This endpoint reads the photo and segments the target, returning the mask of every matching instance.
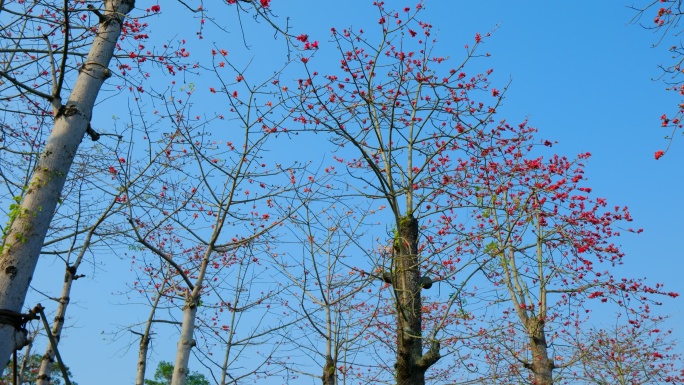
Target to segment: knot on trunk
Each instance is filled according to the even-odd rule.
[[[430,289],[433,285],[434,282],[430,277],[426,276],[422,276],[419,281],[421,289]],[[389,284],[393,284],[392,273],[388,272],[383,272],[381,276],[379,278],[384,282]]]

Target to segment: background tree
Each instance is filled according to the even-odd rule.
[[[681,355],[677,352],[676,343],[673,339],[670,330],[662,329],[664,320],[660,318],[647,319],[640,325],[620,323],[622,317],[618,317],[617,321],[613,327],[604,329],[592,329],[588,338],[587,354],[582,358],[581,378],[576,380],[594,384],[606,384],[637,385],[659,383],[683,383],[682,374]]]
[[[32,385],[38,384],[38,380],[40,369],[43,360],[40,354],[33,354],[28,357],[22,375],[19,376],[19,381],[16,385],[21,385],[25,384]],[[12,371],[8,370],[0,379],[0,384],[5,385],[9,385],[13,384],[13,378]],[[60,385],[64,383],[61,378],[61,369],[59,368],[59,364],[55,364],[57,370],[60,374],[51,380],[50,383],[56,385]],[[77,385],[77,383],[72,380],[72,375],[70,369],[66,367],[67,372],[72,385]],[[25,357],[19,354],[18,358],[18,362],[24,362]],[[11,368],[12,364],[11,363],[7,366]]]
[[[181,325],[173,384],[184,383],[192,347],[199,346],[205,364],[220,369],[215,381],[225,382],[246,374],[230,373],[228,366],[245,347],[256,345],[255,338],[266,335],[265,330],[280,327],[287,322],[285,317],[267,317],[277,308],[272,298],[282,289],[280,284],[266,280],[270,257],[277,244],[277,237],[269,232],[278,228],[297,205],[289,195],[291,191],[301,188],[302,165],[285,166],[279,162],[267,163],[261,158],[274,141],[286,142],[283,126],[289,115],[280,113],[281,99],[271,91],[273,79],[251,83],[243,72],[224,64],[221,49],[214,49],[214,86],[205,92],[224,105],[213,116],[205,110],[216,106],[194,105],[192,97],[197,90],[192,83],[170,88],[160,118],[174,128],[158,138],[164,155],[156,159],[158,172],[143,183],[126,188],[129,221],[135,242],[158,257],[158,264],[144,265],[150,287],[166,286],[165,300],[182,302],[183,318],[178,320]],[[261,321],[246,325],[235,325],[236,317],[249,310],[252,315],[262,311]],[[264,357],[260,365],[252,358],[247,373],[258,373],[273,354],[260,350]],[[226,347],[223,363],[214,361],[209,351],[213,346]],[[210,139],[212,127],[219,127],[224,131],[223,140]],[[237,333],[244,328],[248,336],[243,338]],[[161,273],[173,270],[171,277]],[[201,116],[212,116],[205,120]]]
[[[465,65],[473,56],[483,37],[478,34],[461,64],[441,70],[448,61],[438,53],[431,35],[431,25],[415,18],[421,6],[396,12],[385,9],[383,3],[376,3],[380,36],[376,44],[360,30],[331,30],[341,58],[341,73],[319,75],[309,57],[300,58],[308,70],[308,78],[300,79],[297,88],[299,105],[295,106],[298,119],[309,131],[329,133],[335,159],[344,167],[348,193],[357,199],[372,202],[373,209],[388,208],[385,218],[390,235],[382,249],[375,254],[373,264],[381,268],[375,274],[391,286],[388,292],[389,305],[384,313],[384,341],[396,338],[396,344],[386,346],[394,353],[396,362],[378,366],[388,378],[394,378],[398,384],[425,384],[427,371],[445,354],[454,354],[456,342],[466,335],[462,322],[469,318],[460,306],[466,302],[468,278],[481,268],[477,259],[483,254],[475,241],[479,236],[462,226],[470,212],[464,208],[478,205],[472,187],[461,183],[462,172],[493,146],[498,146],[497,127],[491,123],[501,96],[500,90],[490,88],[486,74],[466,75]],[[434,376],[449,375],[449,370],[434,369]],[[317,46],[302,35],[301,40]]]
[[[168,41],[158,47],[146,48],[144,43],[149,39],[146,23],[137,17],[127,21],[125,17],[135,6],[134,0],[67,3],[45,0],[28,4],[22,1],[1,2],[0,11],[7,22],[3,22],[1,51],[3,67],[0,71],[1,108],[6,112],[2,119],[3,150],[20,158],[25,156],[31,171],[23,175],[13,175],[13,171],[3,171],[3,178],[8,191],[1,196],[14,202],[7,213],[8,225],[3,228],[2,265],[7,273],[1,281],[3,292],[0,302],[0,309],[15,313],[19,312],[55,211],[64,198],[64,187],[82,138],[86,134],[94,141],[110,133],[95,130],[90,124],[97,96],[106,78],[116,75],[112,94],[130,93],[136,101],[145,93],[146,80],[149,76],[147,65],[162,68],[172,76],[188,69],[200,69],[188,59],[189,53],[183,46],[185,40],[176,45]],[[21,333],[14,333],[13,321],[0,324],[0,356],[8,356],[11,350],[24,344]],[[259,17],[268,18],[268,0],[257,2],[227,3],[239,12],[254,10]],[[191,10],[186,2],[178,2],[192,12],[203,15],[201,26],[207,19],[218,25],[201,7]],[[135,15],[143,17],[160,13],[160,5],[153,5]],[[116,72],[107,68],[114,55],[118,56]],[[110,163],[110,173],[117,174],[117,163]],[[63,98],[65,93],[70,94],[66,103]]]
[[[282,293],[292,313],[297,314],[298,322],[282,331],[286,339],[299,353],[296,359],[283,360],[282,365],[298,376],[306,375],[322,379],[323,385],[334,385],[356,377],[355,368],[365,367],[368,363],[358,361],[359,356],[370,352],[371,343],[363,338],[375,320],[379,297],[374,293],[369,293],[369,286],[380,281],[358,267],[360,260],[369,259],[374,250],[365,250],[363,245],[374,241],[363,233],[372,216],[371,211],[337,198],[331,185],[324,179],[317,182],[320,190],[311,201],[307,201],[287,223],[295,252],[284,253],[278,256],[278,269],[293,284]],[[315,366],[319,369],[312,373],[308,366]],[[328,196],[332,201],[314,198]],[[328,172],[328,179],[335,173]]]
[[[104,145],[96,145],[94,154],[77,155],[71,175],[66,182],[62,199],[56,211],[41,253],[43,260],[51,256],[61,259],[65,268],[62,287],[58,297],[49,297],[45,299],[58,302],[51,331],[57,343],[61,340],[62,331],[66,325],[68,307],[72,298],[76,297],[72,287],[75,281],[86,276],[78,272],[81,265],[99,263],[98,255],[109,253],[119,248],[118,244],[124,235],[126,224],[122,219],[126,211],[125,203],[129,197],[123,193],[119,172],[128,172],[128,183],[133,184],[145,178],[152,165],[144,162],[138,162],[134,169],[129,168],[125,157],[116,155],[127,152],[124,148],[131,143],[120,140],[111,149]],[[52,346],[48,343],[42,362],[37,384],[48,384],[52,375],[55,356]],[[33,283],[33,289],[45,294],[44,288],[36,287],[38,283]],[[116,159],[116,166],[111,165],[111,158]],[[121,133],[116,134],[121,138]]]
[[[523,370],[519,371],[523,380],[542,385],[562,382],[564,368],[572,368],[585,357],[586,349],[593,341],[580,338],[587,327],[589,302],[612,304],[617,312],[622,312],[634,327],[638,327],[646,317],[651,317],[649,303],[657,303],[652,296],[657,294],[677,297],[677,293],[665,293],[660,283],[650,288],[642,280],[616,277],[615,268],[623,263],[623,254],[613,242],[622,229],[629,232],[642,232],[624,228],[632,219],[626,207],[608,208],[606,199],[591,197],[591,188],[585,186],[583,161],[590,154],[580,154],[575,161],[559,156],[533,158],[531,150],[535,145],[532,135],[535,131],[522,125],[517,128],[503,126],[520,132],[519,140],[492,152],[479,168],[472,170],[472,185],[477,186],[477,196],[487,208],[476,214],[477,226],[486,230],[487,235],[481,241],[491,258],[485,268],[488,279],[501,291],[491,306],[503,305],[504,313],[493,316],[493,322],[504,323],[507,336],[500,335],[495,339],[530,376],[526,376]]]
[[[670,61],[658,65],[662,72],[659,78],[666,84],[666,90],[677,94],[681,97],[684,93],[684,82],[682,78],[682,58],[684,54],[684,46],[677,37],[681,32],[679,24],[684,11],[681,0],[650,0],[641,5],[634,5],[630,6],[637,12],[632,22],[638,23],[647,30],[655,30],[658,34],[653,46],[663,46],[669,44]],[[660,118],[662,127],[669,129],[669,133],[665,137],[668,142],[664,150],[655,151],[655,160],[664,156],[671,146],[675,133],[683,127],[682,120],[684,116],[684,100],[681,101],[672,112],[663,113]]]
[[[144,385],[170,385],[171,381],[174,371],[174,367],[170,362],[161,361],[158,365],[154,376],[154,380],[145,380]],[[201,373],[193,372],[187,375],[187,385],[208,385],[211,383]]]
[[[97,136],[88,128],[97,94],[105,79],[111,75],[108,67],[122,29],[125,15],[133,8],[133,1],[104,0],[101,12],[94,8],[93,12],[99,19],[96,33],[92,33],[90,28],[82,28],[83,35],[75,44],[69,31],[72,21],[77,15],[64,8],[58,14],[45,4],[10,4],[19,8],[13,14],[14,18],[3,31],[3,46],[0,50],[9,60],[0,75],[4,80],[4,89],[13,89],[18,99],[42,99],[50,103],[50,110],[43,108],[45,102],[33,101],[33,110],[38,115],[54,115],[55,125],[46,144],[41,150],[41,156],[29,181],[21,187],[25,192],[17,205],[9,214],[9,225],[4,229],[0,264],[5,274],[0,281],[0,309],[20,312],[46,235],[75,155],[83,137],[89,130],[93,139]],[[10,324],[4,323],[0,325],[0,370],[4,369],[4,365],[11,352],[25,343],[25,337]],[[65,78],[68,70],[76,67],[74,61],[79,55],[69,56],[72,48],[76,48],[84,55],[89,50],[65,104],[62,98]],[[52,42],[49,35],[22,33],[26,27],[44,25],[47,30],[62,34],[62,39]],[[32,68],[40,68],[37,72],[31,72]],[[12,99],[4,98],[6,104]]]

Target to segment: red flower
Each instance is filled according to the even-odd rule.
[[[261,0],[260,2],[262,7],[266,8],[269,7],[270,0]]]
[[[666,153],[662,150],[659,150],[655,152],[655,159],[657,160],[664,156],[665,154]]]
[[[154,5],[149,9],[153,12],[160,12],[160,5]]]
[[[481,43],[481,36],[478,32],[475,36],[475,39],[476,43]]]

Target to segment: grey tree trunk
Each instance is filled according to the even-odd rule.
[[[141,336],[139,347],[138,364],[136,378],[136,385],[144,385],[148,350],[151,337],[152,327],[156,311],[162,296],[166,288],[166,279],[163,283],[157,294],[151,309],[150,314],[146,323],[144,331]]]
[[[186,292],[185,304],[183,308],[183,316],[180,337],[177,345],[177,349],[173,375],[171,381],[171,385],[186,385],[189,372],[188,368],[191,350],[196,344],[194,338],[195,324],[197,312],[201,297],[201,292],[210,258],[213,251],[213,247],[220,233],[225,216],[223,216],[220,223],[215,227],[211,242],[205,251],[203,259],[193,288],[189,288]]]
[[[180,337],[177,348],[177,352],[171,385],[186,385],[187,377],[189,371],[188,366],[191,350],[197,343],[194,339],[195,319],[197,312],[197,306],[199,302],[201,282],[193,291],[186,294],[185,305],[183,309],[183,317]]]
[[[72,285],[75,278],[76,268],[66,267],[65,279],[59,304],[52,328],[52,333],[57,343],[58,343],[61,337],[61,332],[63,328]],[[46,352],[43,356],[36,381],[36,385],[50,385],[51,381],[51,376],[55,357],[55,353],[52,347],[48,344]]]
[[[30,181],[20,207],[12,212],[0,255],[0,309],[16,312],[21,311],[47,232],[75,155],[91,119],[93,107],[100,89],[105,80],[110,74],[108,68],[119,38],[124,17],[134,6],[135,0],[105,0],[103,15],[88,55],[83,65],[66,105],[60,107],[55,117],[55,124]],[[24,345],[26,341],[26,333],[15,326],[4,316],[0,321],[0,373],[4,370],[12,351]],[[52,100],[53,106],[60,106],[59,101]]]

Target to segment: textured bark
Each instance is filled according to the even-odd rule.
[[[400,219],[395,241],[394,274],[392,278],[394,291],[397,301],[397,327],[396,380],[398,385],[425,385],[425,371],[439,359],[439,344],[433,344],[427,354],[423,357],[422,346],[422,331],[421,312],[422,308],[420,266],[418,254],[418,241],[419,229],[418,222],[411,214]]]
[[[543,322],[536,319],[528,319],[527,331],[530,338],[530,347],[532,358],[532,363],[527,366],[533,372],[535,385],[553,385],[553,380],[552,373],[555,366],[554,365],[553,360],[548,357],[548,348],[544,330],[544,326]]]
[[[337,381],[335,361],[333,359],[331,355],[327,355],[325,364],[323,370],[323,374],[322,379],[323,385],[336,385]]]
[[[121,32],[123,18],[134,6],[134,0],[106,0],[102,19],[98,27],[98,31],[68,100],[55,117],[55,124],[29,183],[20,208],[10,220],[0,256],[0,309],[20,312],[32,277],[51,221],[75,155],[89,124],[97,95],[104,81],[110,74],[108,67]],[[25,333],[6,323],[0,323],[0,373],[4,370],[12,351],[25,343]],[[60,105],[59,101],[52,100],[54,106]]]
[[[70,299],[70,293],[76,272],[76,268],[70,267],[66,267],[65,279],[59,304],[52,328],[52,333],[57,343],[60,340],[66,314],[66,310]],[[43,356],[36,381],[36,385],[50,385],[51,381],[51,376],[55,358],[55,352],[49,343]]]

